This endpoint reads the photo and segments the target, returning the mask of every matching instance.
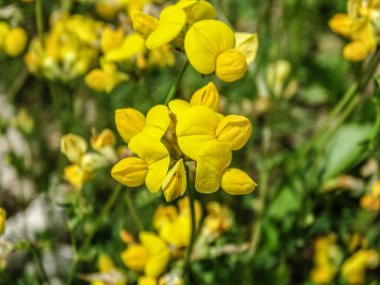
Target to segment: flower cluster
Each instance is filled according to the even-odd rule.
[[[104,129],[99,135],[94,130],[91,140],[91,146],[97,152],[87,152],[88,147],[85,139],[77,135],[70,133],[61,137],[61,152],[66,155],[68,159],[72,164],[64,168],[64,178],[77,189],[81,189],[86,181],[90,180],[95,170],[109,165],[114,162],[117,158],[114,148],[116,140],[112,131],[108,129]]]
[[[145,183],[148,190],[152,192],[156,192],[162,189],[167,201],[171,201],[185,193],[187,186],[185,164],[195,166],[195,187],[198,192],[205,193],[212,193],[221,188],[230,194],[247,194],[253,191],[256,185],[246,173],[236,168],[229,168],[232,158],[232,151],[240,149],[245,145],[251,135],[252,129],[251,123],[246,117],[238,115],[231,115],[225,116],[219,113],[219,94],[214,84],[210,83],[194,93],[189,103],[180,99],[176,99],[169,102],[168,107],[164,105],[157,105],[151,108],[145,117],[142,113],[132,108],[116,109],[115,121],[119,133],[135,156],[124,158],[115,165],[112,170],[112,177],[128,187],[137,187]]]
[[[21,54],[24,50],[26,46],[27,42],[27,35],[24,29],[20,27],[12,27],[6,22],[0,22],[0,51],[5,52],[8,56],[15,57]]]
[[[146,38],[146,47],[149,49],[154,49],[170,43],[176,48],[184,51],[190,63],[196,71],[202,74],[210,74],[215,73],[217,77],[224,81],[229,82],[235,81],[243,77],[246,72],[248,66],[255,58],[258,45],[258,41],[257,34],[243,33],[234,33],[232,29],[225,23],[216,19],[217,13],[214,7],[206,1],[180,0],[174,5],[170,5],[164,8],[161,12],[158,19],[148,14],[145,14],[138,10],[131,13],[134,29]]]
[[[347,13],[336,14],[329,22],[330,28],[335,32],[351,40],[343,49],[343,56],[347,59],[353,61],[360,61],[366,59],[368,55],[375,51],[377,44],[377,35],[380,31],[379,25],[378,25],[380,18],[380,2],[375,0],[371,1],[363,0],[348,0],[348,9]]]

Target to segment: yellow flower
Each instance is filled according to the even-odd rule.
[[[169,111],[167,107],[163,105],[157,105],[152,108],[148,111],[146,119],[142,113],[134,109],[129,108],[121,109],[116,110],[115,116],[115,120],[116,126],[120,135],[123,139],[127,143],[136,135],[141,132],[154,138],[160,140],[165,133],[170,124]]]
[[[27,42],[27,35],[24,29],[23,29],[19,27],[15,27],[17,28],[10,29],[6,36],[4,44],[4,49],[6,53],[10,56],[14,57],[20,55],[24,50],[26,46]]]
[[[365,278],[365,270],[368,268],[373,268],[379,265],[379,255],[377,251],[370,249],[361,249],[345,261],[342,266],[341,273],[344,279],[350,284],[364,284]]]
[[[83,170],[80,166],[76,164],[72,164],[64,168],[64,179],[71,183],[75,188],[79,190],[83,187],[84,182],[88,181],[91,177],[91,173],[89,173]]]
[[[132,138],[128,146],[131,151],[137,154],[138,157],[129,157],[121,160],[114,166],[111,173],[112,177],[121,183],[129,187],[134,187],[142,185],[145,181],[146,186],[150,192],[156,192],[160,189],[168,170],[170,159],[167,149],[160,141],[143,133],[142,133]]]
[[[167,175],[162,184],[162,189],[167,202],[170,202],[175,199],[179,197],[183,196],[186,190],[187,182],[186,177],[186,173],[182,157],[173,167],[167,174]]]
[[[215,9],[209,2],[201,0],[179,0],[181,1],[177,2],[176,6],[180,7],[186,12],[187,18],[187,23],[192,24],[198,21],[202,20],[211,19],[215,19],[217,15],[217,13]]]
[[[144,52],[145,48],[144,43],[145,42],[143,37],[137,33],[132,33],[128,35],[127,35],[120,46],[116,48],[112,49],[105,53],[105,58],[107,61],[116,62],[122,62],[130,59],[140,53]]]
[[[150,33],[146,41],[146,47],[149,49],[154,49],[159,47],[170,42],[176,38],[179,34],[183,28],[186,22],[186,14],[181,8],[172,5],[167,7],[163,9],[160,15],[160,19],[158,25],[154,31]]]
[[[133,28],[136,32],[140,33],[143,37],[147,37],[158,27],[159,23],[159,21],[155,18],[142,12],[139,10],[135,10],[131,13],[131,17]]]
[[[61,152],[65,154],[71,163],[80,163],[80,161],[87,149],[87,144],[85,140],[81,137],[77,135],[70,133],[71,134],[64,135],[61,139]]]
[[[192,96],[190,101],[190,105],[193,106],[197,105],[206,106],[213,110],[213,111],[218,112],[220,103],[219,102],[219,94],[217,89],[214,83],[210,81],[207,85],[197,90]]]
[[[332,31],[336,33],[344,36],[349,37],[351,32],[350,25],[351,25],[351,21],[348,14],[339,13],[339,14],[334,15],[330,20],[328,24]]]
[[[101,35],[101,41],[100,46],[101,44],[101,50],[105,53],[113,49],[120,47],[123,42],[124,36],[124,31],[121,29],[117,29],[115,30],[109,27],[105,27]]]
[[[184,43],[186,54],[190,63],[196,70],[202,74],[209,74],[215,71],[217,57],[223,52],[229,49],[234,48],[235,44],[235,35],[231,28],[222,22],[215,20],[204,20],[197,22],[191,26],[186,34]]]
[[[96,3],[95,8],[97,13],[104,18],[107,19],[111,20],[124,8],[123,1],[117,0],[97,0]]]
[[[6,40],[6,37],[9,32],[10,28],[8,23],[0,21],[0,49],[4,49],[4,45]]]
[[[237,80],[243,77],[248,69],[247,62],[243,54],[236,49],[232,48],[225,51],[218,55],[216,59],[215,73],[220,79],[226,82],[232,82]]]
[[[6,211],[4,209],[0,207],[0,235],[4,233],[6,226]]]
[[[210,109],[204,106],[195,106],[188,109],[178,120],[176,130],[179,145],[184,154],[196,161],[198,160],[198,155],[204,151],[205,149],[215,145],[215,143],[226,143],[229,147],[230,151],[240,149],[248,140],[252,131],[252,127],[250,122],[246,117],[235,115],[230,115],[222,118],[215,113]]]
[[[105,129],[98,135],[95,129],[92,130],[91,144],[92,148],[96,150],[101,150],[108,147],[112,147],[115,145],[116,141],[115,135],[114,135],[113,131],[109,129]]]
[[[225,206],[223,206],[217,202],[213,201],[206,204],[208,214],[204,220],[204,230],[207,235],[213,234],[211,235],[217,236],[229,230],[231,227],[232,220],[231,219],[229,209]]]
[[[134,270],[139,271],[143,270],[146,276],[149,277],[156,278],[161,275],[164,271],[170,259],[170,251],[168,247],[163,240],[161,240],[156,234],[149,232],[143,231],[139,233],[139,238],[141,242],[141,245],[132,245],[127,248],[121,255],[122,259],[126,266]]]
[[[216,191],[221,187],[226,192],[233,195],[248,194],[252,192],[255,188],[256,184],[248,175],[239,169],[231,168],[227,168],[231,162],[232,155],[230,147],[224,143],[215,143],[207,149],[204,149],[199,155],[197,163],[195,185],[197,191],[203,193],[212,193]]]

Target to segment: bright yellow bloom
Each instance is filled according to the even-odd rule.
[[[132,138],[128,146],[131,151],[137,154],[138,157],[129,157],[121,160],[114,166],[111,173],[112,177],[121,183],[129,187],[134,187],[142,185],[144,182],[150,192],[156,192],[160,189],[168,170],[170,159],[167,149],[160,141],[143,133],[142,133]]]
[[[111,50],[119,47],[122,45],[124,37],[124,33],[123,29],[117,29],[115,30],[109,27],[105,27],[101,35],[101,40],[100,44],[101,46],[101,50],[105,53],[106,53]]]
[[[370,249],[361,249],[352,256],[345,261],[342,266],[341,273],[345,280],[350,284],[364,284],[365,278],[365,270],[368,268],[375,268],[379,263],[379,255],[377,251]]]
[[[128,60],[137,55],[145,51],[144,40],[142,36],[137,33],[132,33],[128,35],[127,35],[120,46],[111,50],[110,50],[105,54],[105,58],[107,61],[118,62],[122,62]]]
[[[233,195],[248,194],[252,192],[256,187],[256,183],[244,172],[238,169],[232,168],[227,168],[231,162],[232,155],[230,147],[224,143],[215,143],[200,153],[198,158],[196,172],[195,186],[198,192],[205,193],[212,193],[216,191],[221,187],[226,192]]]
[[[186,12],[187,17],[187,21],[190,25],[198,21],[202,20],[211,19],[215,19],[217,15],[217,13],[215,9],[209,2],[201,0],[181,0],[175,5],[181,8]]]
[[[149,49],[154,49],[159,47],[170,42],[176,38],[179,34],[183,28],[186,22],[187,17],[185,12],[180,8],[176,6],[168,6],[161,11],[159,23],[157,27],[148,37],[146,43],[146,47]]]
[[[61,139],[61,152],[65,154],[71,163],[79,163],[82,157],[87,150],[87,144],[85,140],[81,137],[77,135],[70,133],[71,134],[64,135]]]
[[[27,42],[27,35],[24,29],[23,29],[19,27],[15,27],[17,28],[10,29],[6,36],[4,44],[4,49],[6,53],[10,56],[14,57],[20,55],[24,50],[26,46]]]
[[[190,105],[193,106],[197,105],[206,106],[213,110],[213,111],[218,112],[220,103],[218,90],[213,82],[209,82],[207,85],[197,90],[192,96],[190,100]]]
[[[167,175],[162,184],[162,189],[164,193],[167,202],[170,202],[175,199],[179,197],[183,196],[186,190],[187,182],[186,177],[186,173],[182,158],[173,166],[172,170],[171,168],[167,174]]]
[[[248,68],[246,59],[242,53],[236,49],[232,48],[225,51],[218,55],[216,59],[215,73],[217,77],[226,82],[232,82],[242,78],[245,74]]]
[[[94,90],[98,92],[105,92],[109,93],[118,85],[122,82],[126,81],[129,79],[128,75],[122,72],[117,71],[117,68],[115,64],[111,63],[101,60],[101,68],[95,69],[89,72],[86,76],[84,80],[87,86]]]
[[[116,126],[120,135],[124,141],[128,143],[132,137],[136,135],[141,132],[154,138],[160,140],[165,133],[170,124],[169,111],[167,107],[163,105],[157,105],[152,108],[148,111],[146,119],[142,113],[134,109],[129,108],[121,109],[116,110],[115,116],[115,120]]]
[[[248,140],[252,131],[252,127],[250,122],[246,117],[235,115],[230,115],[222,118],[208,108],[203,106],[195,106],[188,109],[178,120],[176,130],[179,145],[184,154],[196,161],[198,160],[198,155],[203,152],[205,149],[215,145],[215,143],[225,143],[230,147],[230,151],[240,149]]]
[[[170,259],[170,251],[167,245],[156,235],[154,233],[142,231],[139,235],[139,238],[141,242],[141,245],[132,245],[126,250],[121,254],[122,259],[126,266],[134,270],[139,271],[143,270],[146,276],[156,278],[161,275],[164,271]]]
[[[83,170],[80,166],[76,164],[72,164],[64,168],[64,179],[68,181],[71,184],[77,189],[81,189],[86,181],[90,180],[91,176],[91,173],[89,173]]]
[[[159,23],[159,21],[155,18],[151,16],[146,14],[139,10],[135,10],[131,13],[131,17],[133,28],[136,32],[140,33],[143,37],[147,37],[158,27]]]
[[[6,211],[4,209],[0,207],[0,235],[4,233],[6,226]]]

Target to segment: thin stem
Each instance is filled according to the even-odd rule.
[[[187,248],[186,254],[185,257],[185,269],[187,273],[189,281],[191,278],[191,256],[196,236],[196,220],[195,213],[194,192],[194,174],[191,170],[190,167],[187,167],[187,193],[189,198],[189,202],[191,218],[191,231],[190,242]]]
[[[35,7],[35,11],[37,24],[38,34],[40,42],[42,49],[44,46],[44,34],[43,15],[43,11],[42,0],[36,0]]]
[[[127,189],[126,193],[124,197],[129,211],[131,215],[133,220],[139,231],[143,231],[143,227],[140,219],[132,202],[130,189]]]
[[[83,254],[91,242],[96,232],[100,226],[105,217],[109,212],[116,202],[122,188],[122,184],[118,184],[114,189],[110,197],[107,201],[98,217],[97,218],[95,222],[95,224],[91,231],[87,236],[83,244],[74,258],[74,260],[70,270],[69,277],[67,283],[68,284],[72,284],[77,266],[83,257]]]
[[[50,284],[49,279],[46,272],[41,258],[41,254],[39,250],[33,245],[32,248],[32,252],[35,258],[41,275],[43,280],[47,283],[45,284]]]
[[[179,74],[178,75],[175,82],[174,83],[171,87],[164,102],[166,104],[168,104],[170,100],[172,100],[175,96],[176,94],[183,77],[184,73],[186,70],[189,63],[187,59],[186,60],[186,61],[182,67]]]

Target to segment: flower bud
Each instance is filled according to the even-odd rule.
[[[186,190],[186,173],[182,158],[181,160],[180,158],[174,166],[168,173],[162,184],[162,189],[166,198],[167,202],[170,202],[175,199],[181,196],[183,196]]]
[[[20,28],[21,27],[17,27],[15,28],[10,30],[6,37],[5,42],[4,48],[6,53],[10,56],[14,57],[20,55],[24,50],[26,46],[27,42],[27,35],[24,29]]]
[[[239,169],[235,168],[228,168],[223,174],[221,180],[221,188],[228,193],[232,195],[236,195],[247,194],[251,193],[255,188],[256,184],[246,173]]]
[[[252,131],[252,126],[250,122],[246,117],[238,115],[228,115],[221,120],[215,132],[217,140],[220,142],[224,142],[230,145],[232,150],[237,150],[243,147],[246,143],[251,135]]]
[[[210,82],[205,86],[197,90],[192,96],[190,102],[191,105],[201,105],[206,106],[213,110],[213,111],[218,112],[219,110],[219,94],[217,89],[214,83]]]
[[[113,178],[122,184],[131,187],[137,187],[143,184],[145,180],[147,174],[148,168],[147,164],[141,159],[137,157],[130,157],[123,159],[116,164],[112,169],[111,174]]]
[[[228,82],[232,82],[237,80],[241,78],[245,75],[247,68],[247,62],[243,54],[236,49],[230,49],[223,52],[217,57],[216,61],[216,65],[215,72],[218,78],[219,78],[223,81]]]
[[[70,162],[75,163],[79,163],[84,153],[86,152],[87,148],[87,144],[85,140],[81,137],[77,135],[70,133],[61,138],[61,152],[66,155]]]
[[[128,143],[130,139],[136,135],[137,133],[141,132],[145,125],[145,119],[144,115],[140,112],[134,109],[130,108],[126,108],[122,109],[117,109],[115,113],[115,121],[117,129],[120,135],[124,141]]]

